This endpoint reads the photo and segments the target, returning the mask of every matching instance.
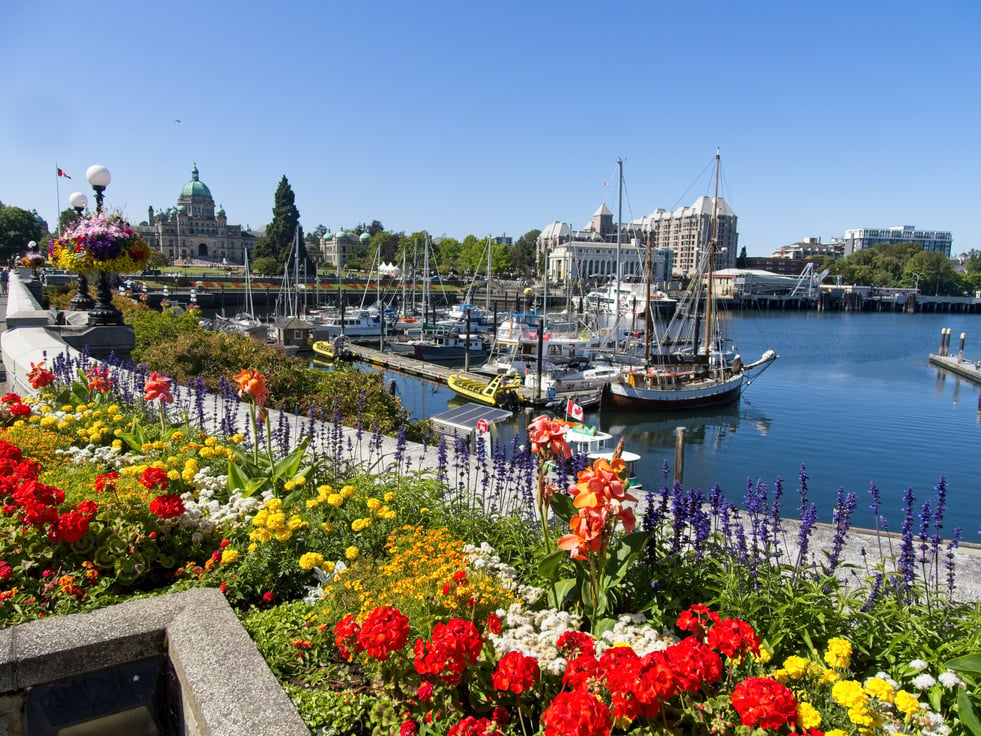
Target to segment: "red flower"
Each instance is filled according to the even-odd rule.
[[[358,637],[359,649],[363,650],[368,656],[380,661],[387,661],[392,653],[402,649],[406,644],[409,633],[409,618],[396,609],[387,606],[374,608],[368,615],[361,627]]]
[[[350,659],[352,654],[349,648],[353,649],[360,645],[357,644],[360,631],[360,627],[352,614],[348,614],[339,621],[334,627],[336,645],[345,659]]]
[[[718,681],[722,674],[722,662],[718,654],[705,644],[691,636],[668,648],[664,651],[668,662],[679,682],[681,689],[690,692],[694,692],[700,689],[703,684],[713,684]]]
[[[511,651],[501,658],[492,676],[492,684],[498,690],[519,695],[532,689],[540,676],[540,670],[538,662],[534,657],[526,656],[518,651]]]
[[[73,510],[59,516],[56,523],[51,525],[48,532],[49,539],[56,542],[61,540],[70,543],[81,541],[89,527],[89,518],[80,514],[77,511]]]
[[[111,384],[110,373],[108,368],[101,368],[97,365],[90,368],[86,371],[86,376],[89,380],[88,387],[91,390],[95,390],[101,393],[109,392]]]
[[[6,561],[0,560],[0,580],[8,579],[13,575],[13,571],[10,565]]]
[[[115,481],[119,479],[119,474],[114,471],[110,472],[110,473],[98,476],[95,481],[95,491],[100,494],[106,492],[106,491],[115,492]]]
[[[593,694],[580,691],[569,691],[558,694],[540,718],[544,726],[544,736],[608,736],[612,727],[612,717],[608,708]]]
[[[422,682],[417,689],[417,696],[420,701],[427,702],[432,699],[434,690],[432,683],[428,682]]]
[[[584,632],[572,631],[566,631],[558,639],[556,645],[560,652],[567,658],[578,656],[584,654],[595,655],[595,642],[591,635]]]
[[[741,656],[748,652],[758,655],[761,642],[754,629],[748,624],[740,620],[725,618],[708,632],[708,645],[732,658]]]
[[[54,383],[55,379],[55,375],[44,367],[44,360],[37,364],[31,363],[31,369],[27,376],[30,384],[34,389],[40,389]]]
[[[796,717],[797,704],[792,692],[782,684],[770,678],[757,677],[744,680],[735,687],[731,697],[732,704],[739,715],[743,725],[751,727],[758,726],[764,729],[777,729],[784,725],[794,725]]]
[[[694,604],[686,611],[681,614],[675,624],[682,630],[687,631],[700,640],[704,641],[706,637],[708,629],[706,627],[711,619],[712,625],[717,625],[722,622],[720,616],[703,604]]]
[[[169,482],[168,476],[166,471],[162,469],[153,467],[148,467],[142,473],[139,479],[140,484],[149,490],[166,490]]]
[[[9,406],[10,414],[15,417],[23,417],[31,415],[31,408],[27,405],[23,403],[14,403]]]
[[[148,402],[159,399],[162,403],[172,403],[174,399],[171,390],[172,379],[161,376],[158,372],[154,371],[148,378],[145,383],[144,390],[144,400]]]
[[[154,499],[150,505],[150,511],[162,519],[168,519],[180,516],[185,513],[185,507],[181,498],[174,494],[164,494]]]
[[[491,611],[487,616],[485,623],[485,627],[491,634],[498,635],[502,632],[502,623],[500,617]]]
[[[602,681],[602,673],[599,666],[599,662],[592,653],[584,653],[575,658],[568,661],[563,678],[563,684],[573,690],[582,691],[591,691]]]
[[[90,520],[94,517],[98,509],[97,504],[90,500],[86,500],[79,503],[76,508],[77,508],[78,513]]]
[[[568,459],[571,455],[571,447],[565,437],[569,425],[561,419],[554,419],[546,415],[541,415],[532,421],[528,426],[529,438],[531,445],[531,449],[534,454],[541,454],[546,448],[552,456]]]
[[[400,727],[400,736],[415,736],[419,730],[418,724],[412,720],[405,720]]]
[[[449,729],[448,736],[497,736],[502,733],[498,728],[495,722],[486,718],[476,718],[472,716],[467,716]]]
[[[267,591],[263,594],[262,599],[265,604],[272,604],[274,601],[274,595],[272,591]]]
[[[460,681],[460,677],[468,664],[475,664],[484,643],[473,623],[454,618],[447,623],[436,623],[430,641],[416,640],[414,650],[414,663],[417,673],[423,676],[429,675],[438,676],[448,685],[457,685]]]

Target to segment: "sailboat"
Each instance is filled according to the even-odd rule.
[[[651,354],[652,339],[645,342],[645,365],[641,368],[623,371],[616,381],[610,383],[604,393],[605,405],[624,410],[668,411],[727,404],[738,400],[744,384],[779,357],[773,350],[766,350],[758,361],[744,365],[740,356],[729,348],[714,298],[714,266],[718,229],[718,191],[720,155],[717,150],[715,165],[715,198],[713,202],[712,232],[700,262],[700,267],[659,342],[656,352]]]
[[[213,322],[213,328],[225,332],[250,332],[258,328],[264,329],[263,324],[255,315],[253,299],[251,275],[248,257],[247,249],[244,254],[245,294],[244,311],[239,312],[229,319],[221,315],[216,315]]]

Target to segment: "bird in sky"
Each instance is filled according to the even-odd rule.
[[[181,123],[181,120],[179,119],[175,119],[173,120],[177,123]]]

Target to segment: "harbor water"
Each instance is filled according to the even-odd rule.
[[[785,490],[781,509],[788,518],[798,516],[798,476],[806,468],[809,499],[817,504],[820,521],[829,522],[839,489],[857,494],[854,525],[874,527],[870,483],[880,489],[882,513],[891,531],[900,531],[904,513],[903,498],[906,488],[913,488],[917,514],[925,500],[935,507],[936,487],[943,476],[947,485],[946,537],[961,526],[965,541],[981,543],[981,387],[928,365],[928,353],[938,351],[942,328],[952,328],[951,351],[957,352],[960,332],[967,333],[965,357],[981,360],[981,321],[975,314],[831,313],[786,311],[732,316],[739,351],[746,361],[754,360],[770,347],[781,357],[744,390],[741,401],[726,407],[679,414],[600,411],[587,412],[585,422],[624,439],[625,448],[641,455],[637,473],[647,489],[664,484],[663,467],[668,464],[668,485],[673,481],[676,428],[686,427],[684,486],[707,490],[717,483],[732,501],[741,502],[748,484],[766,483],[771,490],[779,477]],[[448,388],[390,372],[386,374],[415,420],[441,413],[460,402]],[[495,428],[495,438],[508,443],[524,422],[517,415],[513,423]]]

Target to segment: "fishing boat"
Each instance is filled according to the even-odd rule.
[[[744,386],[778,357],[773,350],[766,350],[758,361],[745,365],[733,346],[732,337],[723,334],[723,328],[731,322],[721,320],[718,307],[715,303],[713,278],[718,226],[718,189],[720,157],[717,151],[715,165],[715,198],[713,204],[712,231],[700,262],[700,267],[656,347],[652,353],[653,336],[648,335],[645,345],[645,366],[623,371],[617,379],[609,384],[604,393],[604,403],[614,408],[628,410],[667,411],[719,405],[737,401]]]
[[[380,338],[383,333],[383,325],[381,317],[377,312],[367,309],[357,309],[353,310],[345,310],[345,314],[325,314],[318,317],[317,322],[331,339],[343,335],[356,340],[363,340],[367,338]]]
[[[473,359],[485,359],[488,354],[488,348],[481,336],[476,334],[467,335],[458,328],[434,328],[424,327],[418,337],[408,336],[386,339],[386,348],[393,352],[429,362],[448,362],[464,360],[468,354]]]
[[[474,379],[458,374],[451,374],[447,380],[447,385],[458,395],[471,401],[497,407],[515,409],[520,405],[521,401],[516,391],[522,384],[522,377],[514,374],[499,374],[486,382]]]

